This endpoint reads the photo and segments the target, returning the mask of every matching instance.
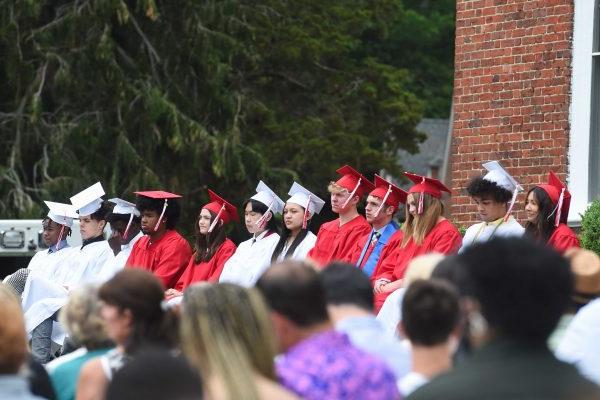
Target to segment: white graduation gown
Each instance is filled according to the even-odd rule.
[[[220,283],[226,282],[241,285],[239,286],[250,287],[254,285],[261,275],[270,265],[273,252],[280,238],[277,233],[273,233],[267,236],[265,231],[257,237],[254,243],[252,239],[242,242],[237,248],[234,254],[229,258],[225,264],[219,280]]]
[[[126,244],[121,246],[121,251],[115,256],[111,248],[111,250],[107,260],[101,268],[98,276],[97,281],[102,283],[107,281],[113,277],[117,273],[123,269],[135,243],[143,236],[143,233],[140,231],[136,236],[132,238],[130,242]]]
[[[462,252],[466,248],[474,243],[487,241],[494,237],[521,237],[526,230],[511,216],[508,221],[500,224],[497,228],[495,223],[487,223],[483,222],[470,226],[465,233],[459,253]]]
[[[306,236],[302,241],[296,248],[293,253],[289,258],[295,260],[305,260],[309,251],[313,248],[316,242],[317,237],[313,233],[309,231]],[[287,253],[287,248],[286,250],[281,252],[281,253],[278,257],[278,261],[284,260]]]
[[[28,334],[43,321],[50,317],[68,301],[68,292],[65,286],[73,289],[83,284],[96,282],[101,267],[106,261],[112,252],[107,242],[103,241],[91,243],[83,247],[79,246],[62,250],[57,253],[65,252],[61,261],[54,264],[54,268],[45,270],[33,271],[29,274],[22,297],[22,303]],[[53,334],[53,338],[57,343],[61,343],[64,335],[57,336]]]

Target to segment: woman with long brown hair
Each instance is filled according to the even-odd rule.
[[[550,170],[547,184],[541,184],[533,187],[528,193],[525,208],[527,218],[527,222],[525,228],[525,235],[538,242],[545,243],[561,253],[571,248],[580,248],[580,243],[578,237],[567,225],[571,196],[566,187],[551,170]]]
[[[177,339],[176,329],[177,321],[175,314],[163,308],[164,288],[156,276],[145,270],[134,268],[121,271],[100,287],[98,295],[102,302],[101,315],[106,327],[107,335],[116,344],[116,348],[101,356],[86,363],[82,369],[78,383],[76,398],[82,400],[103,399],[108,384],[115,372],[137,355],[145,347],[161,347],[170,349],[176,345]]]
[[[240,221],[236,207],[231,204],[209,189],[210,202],[202,207],[196,223],[196,241],[194,250],[187,267],[179,279],[174,289],[168,289],[165,294],[167,299],[181,296],[184,290],[193,283],[199,281],[218,282],[226,262],[235,252],[236,246],[225,234],[225,225],[231,221]]]
[[[415,183],[410,189],[407,197],[406,208],[406,221],[403,227],[403,238],[401,243],[381,264],[375,274],[375,304],[376,312],[380,309],[388,295],[401,287],[404,274],[409,263],[415,257],[433,252],[443,254],[456,253],[462,244],[462,238],[456,227],[443,216],[444,208],[441,199],[442,191],[452,193],[445,185],[436,179],[424,177],[406,172],[406,176]]]

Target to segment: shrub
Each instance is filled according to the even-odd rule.
[[[593,251],[599,255],[600,255],[600,199],[593,201],[582,216],[580,240],[583,248]]]

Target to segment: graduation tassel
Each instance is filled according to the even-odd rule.
[[[211,233],[214,229],[219,220],[222,213],[225,209],[225,204],[223,204],[210,226],[209,225],[208,233]]]
[[[560,224],[560,220],[562,211],[562,207],[564,200],[564,196],[565,188],[561,188],[561,193],[557,202],[557,204],[553,210],[549,215],[547,218],[549,220],[553,215],[555,216],[554,225],[556,228]]]
[[[350,201],[353,198],[361,184],[362,178],[359,178],[357,184],[353,190],[350,194],[350,195],[344,203],[341,208],[344,209]]]
[[[387,200],[392,192],[392,186],[391,183],[388,187],[388,189],[383,199],[381,204],[375,213],[375,217],[377,217],[382,209],[384,207]]]
[[[419,201],[417,210],[417,214],[420,215],[423,213],[424,209],[424,194],[425,194],[424,190],[420,192],[419,197]],[[421,185],[425,185],[424,184],[426,181],[425,177],[422,177]]]
[[[123,235],[123,239],[127,239],[128,235],[128,232],[132,223],[134,215],[135,214],[131,213],[130,216],[129,220]]]
[[[59,238],[57,243],[56,245],[56,249],[57,251],[60,250],[61,246],[60,247],[61,242],[65,227],[65,225],[61,225],[61,230],[60,230],[58,238]]]
[[[513,192],[513,194],[510,202],[509,207],[506,214],[504,218],[504,222],[507,222],[510,216],[518,195],[519,187],[517,186]]]
[[[555,218],[555,227],[558,227],[560,223],[563,201],[564,203],[564,196],[565,190],[564,186],[561,190],[561,193],[558,200],[557,206],[557,210]]]
[[[271,201],[266,211],[255,223],[259,229],[263,229],[267,222],[267,217],[268,219],[269,211],[270,213],[275,202],[274,200],[272,201]]]
[[[309,212],[309,208],[311,200],[311,194],[309,194],[303,217],[302,229],[307,229],[307,224]]]
[[[155,233],[159,228],[161,222],[166,210],[167,206],[168,206],[167,199],[165,199],[164,202],[163,208],[158,220],[154,228]]]

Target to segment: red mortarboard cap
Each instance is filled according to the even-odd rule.
[[[237,210],[237,208],[212,191],[213,190],[208,189],[209,196],[211,201],[202,207],[216,214],[223,222],[225,224],[231,221],[239,221],[239,216]]]
[[[377,197],[383,200],[385,199],[385,204],[398,208],[399,203],[405,204],[408,193],[390,182],[375,174],[375,178],[374,180],[376,188],[372,191],[371,191],[370,195]]]
[[[347,164],[335,171],[342,176],[336,183],[338,185],[344,188],[355,195],[361,196],[367,192],[371,192],[375,187],[372,183],[356,170],[349,166]]]
[[[555,225],[558,225],[558,222],[566,223],[568,217],[571,199],[571,195],[566,186],[556,175],[554,172],[550,171],[548,177],[548,183],[546,184],[536,185],[546,192],[556,207],[555,213],[559,217]],[[562,194],[562,200],[561,197],[561,192]]]
[[[172,199],[181,198],[182,196],[177,194],[169,193],[171,192],[159,191],[140,191],[136,192],[133,192],[137,195],[138,195],[155,199]]]
[[[451,193],[451,190],[446,187],[443,183],[438,180],[433,178],[425,177],[408,172],[404,172],[404,175],[408,177],[412,181],[416,184],[409,189],[408,193],[426,193],[431,195],[436,198],[440,199],[443,191]]]

